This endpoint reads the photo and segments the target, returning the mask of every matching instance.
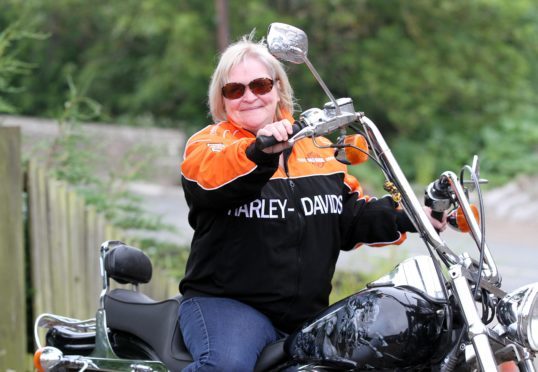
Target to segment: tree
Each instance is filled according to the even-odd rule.
[[[3,93],[0,97],[0,112],[11,113],[16,112],[15,106],[10,103],[9,96],[23,91],[22,87],[16,86],[14,82],[17,76],[26,75],[32,70],[33,65],[27,62],[21,61],[18,57],[18,51],[17,44],[20,40],[41,38],[41,35],[31,33],[21,27],[20,21],[7,26],[4,29],[0,28],[0,93]]]
[[[354,98],[356,110],[363,111],[381,127],[405,168],[412,176],[426,179],[442,169],[451,168],[468,160],[471,153],[484,151],[490,145],[485,139],[485,129],[503,132],[502,123],[508,121],[536,120],[536,112],[531,110],[538,102],[538,48],[534,40],[538,30],[538,4],[532,0],[478,0],[470,2],[466,0],[369,0],[349,1],[265,0],[228,2],[230,40],[234,40],[256,28],[258,38],[264,37],[268,24],[275,21],[294,24],[307,32],[310,43],[309,56],[335,96]],[[24,114],[55,116],[67,89],[65,75],[70,74],[81,90],[104,105],[100,120],[125,122],[130,124],[172,126],[194,131],[210,122],[206,105],[207,86],[218,57],[216,2],[161,0],[127,0],[119,2],[66,0],[5,0],[0,15],[0,26],[23,13],[31,26],[51,36],[43,43],[21,43],[21,59],[35,58],[38,67],[33,75],[16,78],[15,82],[28,88],[33,94],[16,94],[10,99]],[[299,104],[303,109],[322,106],[328,99],[305,67],[287,64]],[[429,170],[418,174],[415,169]],[[537,151],[531,146],[526,151]]]

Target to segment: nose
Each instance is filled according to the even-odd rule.
[[[245,90],[245,92],[242,98],[243,98],[243,100],[251,101],[257,99],[257,95],[252,92],[248,86],[247,86]]]

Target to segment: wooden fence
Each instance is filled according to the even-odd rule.
[[[33,308],[34,315],[45,312],[59,314],[77,318],[88,318],[94,316],[102,286],[99,263],[100,247],[105,240],[121,240],[127,243],[136,245],[136,241],[127,237],[124,232],[108,223],[102,215],[96,212],[94,207],[86,205],[82,197],[64,183],[56,180],[47,175],[46,170],[34,161],[29,161],[27,173],[28,217],[29,240],[31,259],[31,268],[32,286],[34,291]],[[178,294],[177,281],[172,279],[159,269],[154,267],[153,277],[150,283],[142,288],[143,292],[156,299],[160,300]]]
[[[94,317],[102,284],[100,277],[99,258],[100,244],[107,240],[122,240],[130,244],[137,244],[132,240],[127,239],[125,233],[111,225],[91,206],[86,205],[83,199],[67,185],[50,177],[46,169],[33,160],[29,160],[25,178],[22,169],[19,128],[0,128],[0,277],[2,290],[0,312],[0,370],[21,370],[26,357],[26,290],[30,290],[33,317],[45,312],[83,319]],[[161,300],[177,294],[177,281],[154,266],[152,281],[140,289],[154,299]],[[26,210],[28,239],[28,257],[24,258],[23,229],[23,210]],[[30,277],[31,282],[25,285],[25,276]],[[31,263],[25,272],[26,262]],[[23,178],[26,182],[23,191]],[[22,201],[26,194],[26,202]]]

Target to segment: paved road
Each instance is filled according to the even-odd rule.
[[[535,235],[538,230],[538,189],[534,186],[537,178],[523,178],[501,188],[490,191],[485,194],[484,199],[486,218],[486,242],[493,256],[503,280],[502,285],[503,290],[510,291],[528,283],[538,282],[538,243]],[[350,269],[361,266],[361,259],[370,260],[379,255],[403,257],[407,257],[419,254],[428,254],[425,245],[415,234],[409,234],[409,239],[400,247],[389,247],[378,250],[366,247],[357,256],[353,253],[342,255],[340,262],[340,268]],[[470,235],[457,232],[449,228],[441,236],[452,250],[458,253],[467,252],[474,258],[478,258],[478,251],[474,242]]]
[[[487,222],[486,239],[487,244],[491,251],[502,279],[502,288],[506,291],[510,291],[523,285],[538,281],[538,245],[534,239],[533,234],[537,229],[530,226],[522,226],[511,223],[504,223],[504,229],[499,229],[500,221]],[[420,238],[415,234],[409,234],[408,240],[399,247],[372,248],[368,247],[362,247],[355,251],[343,253],[340,258],[339,265],[340,269],[349,270],[370,270],[381,265],[383,261],[398,262],[402,259],[417,255],[428,254],[426,247]],[[478,258],[478,251],[473,239],[469,235],[447,230],[442,236],[445,241],[452,250],[459,253],[468,251],[472,257]]]

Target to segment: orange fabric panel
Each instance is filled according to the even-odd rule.
[[[350,188],[350,192],[358,192],[360,198],[364,197],[362,187],[359,182],[354,176],[347,174],[346,175],[344,179],[344,183]]]
[[[236,178],[247,174],[256,168],[256,164],[249,160],[245,153],[247,147],[255,141],[255,135],[241,128],[232,122],[228,121],[209,126],[192,136],[187,143],[181,168],[182,174],[186,179],[197,182],[203,189],[214,189],[222,186],[232,181]],[[320,148],[316,147],[311,138],[306,138],[295,143],[288,163],[290,178],[346,172],[346,166],[334,159],[334,149]],[[283,169],[279,168],[272,178],[282,178],[287,177]],[[327,145],[329,140],[320,136],[316,141],[319,145]],[[359,193],[361,187],[355,179],[354,186],[359,185]]]
[[[336,173],[342,173],[346,172],[346,166],[334,159],[334,149],[320,148],[316,147],[312,139],[310,138],[305,138],[294,144],[293,151],[290,156],[288,163],[290,176],[293,177],[297,177],[319,175],[324,175]],[[316,143],[325,145],[327,140],[323,138],[316,138]]]
[[[181,166],[182,173],[186,179],[197,182],[203,189],[214,189],[222,186],[230,182],[236,178],[249,173],[256,168],[256,164],[247,158],[245,150],[256,139],[253,135],[229,123],[224,122],[211,126],[207,127],[190,138],[186,146],[183,162]]]
[[[357,249],[364,245],[368,245],[368,246],[376,248],[380,248],[385,247],[391,245],[401,245],[407,238],[407,234],[405,231],[404,233],[400,233],[400,238],[397,240],[393,242],[373,243],[369,244],[365,243],[359,243],[354,246],[354,249]]]

